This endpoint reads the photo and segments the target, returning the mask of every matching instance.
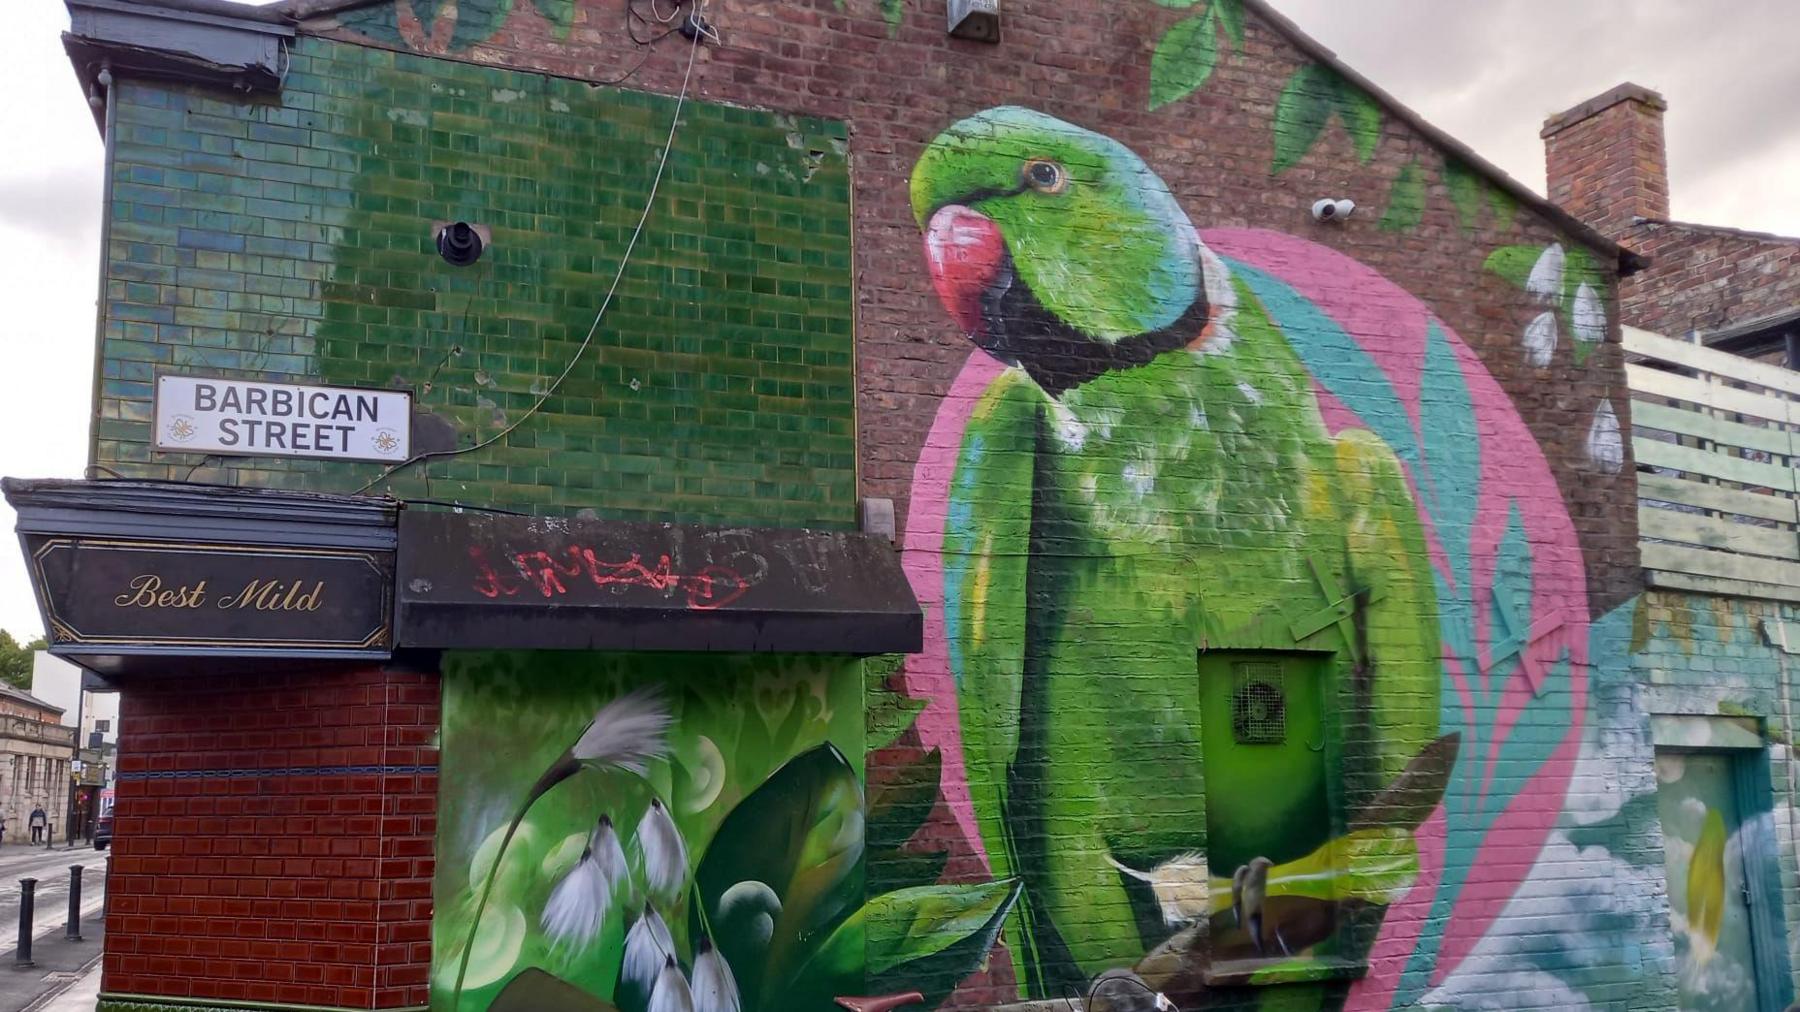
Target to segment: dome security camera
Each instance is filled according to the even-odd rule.
[[[1320,222],[1338,221],[1349,217],[1354,211],[1356,206],[1354,201],[1344,198],[1324,198],[1314,202],[1311,209],[1313,218]]]

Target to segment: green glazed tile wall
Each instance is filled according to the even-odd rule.
[[[101,392],[92,461],[122,474],[350,492],[381,473],[381,465],[158,453],[151,445],[152,380],[159,371],[409,389],[430,428],[466,447],[521,419],[572,358],[599,306],[642,209],[676,102],[672,98],[320,40],[300,39],[280,97],[233,101],[223,93],[126,80],[118,93]],[[544,407],[497,446],[412,467],[376,489],[556,515],[590,507],[609,517],[845,527],[853,522],[856,485],[849,185],[844,125],[689,100],[651,219],[590,348]],[[495,242],[475,267],[453,268],[435,255],[431,223],[464,218],[491,226]]]

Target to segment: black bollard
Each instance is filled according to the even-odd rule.
[[[20,900],[18,942],[15,958],[15,968],[32,967],[32,925],[34,910],[34,894],[37,878],[20,878],[21,895]]]
[[[69,899],[65,937],[69,941],[83,941],[80,931],[80,915],[83,865],[70,865],[70,876]]]

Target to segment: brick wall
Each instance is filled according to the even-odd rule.
[[[1610,236],[1620,236],[1639,218],[1667,220],[1670,206],[1663,124],[1667,103],[1658,93],[1634,84],[1624,84],[1548,119],[1543,128],[1550,199]]]
[[[185,677],[130,685],[124,690],[103,988],[107,995],[255,1001],[362,1009],[417,1007],[425,1003],[436,809],[438,690],[435,675],[323,667],[283,674]]]

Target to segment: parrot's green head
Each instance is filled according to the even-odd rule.
[[[1036,111],[1007,105],[986,110],[953,124],[928,145],[913,170],[909,192],[937,292],[951,315],[977,345],[1020,365],[1054,395],[1108,370],[1135,365],[1197,340],[1208,321],[1212,270],[1223,271],[1207,252],[1165,183],[1136,154],[1115,140]]]

